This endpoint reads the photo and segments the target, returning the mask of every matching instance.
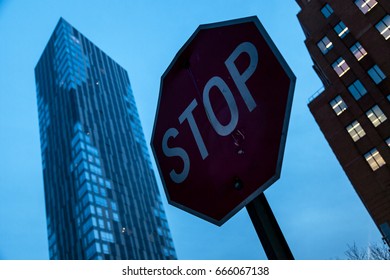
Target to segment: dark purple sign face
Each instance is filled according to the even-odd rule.
[[[169,203],[215,224],[221,225],[279,178],[285,144],[295,82],[295,77],[256,17],[242,19],[200,26],[178,53],[162,77],[159,100],[151,143],[154,154],[168,199]]]

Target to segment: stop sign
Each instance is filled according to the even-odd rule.
[[[160,93],[151,143],[153,151],[169,203],[217,225],[221,225],[279,178],[285,144],[295,82],[295,77],[256,16],[241,19],[199,26],[195,32],[179,51],[161,78]]]

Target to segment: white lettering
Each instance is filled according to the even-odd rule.
[[[197,146],[199,150],[203,160],[208,157],[208,152],[205,145],[201,135],[198,127],[196,123],[193,115],[192,112],[195,108],[197,106],[197,102],[195,98],[190,104],[180,116],[179,119],[181,125],[187,118],[192,133],[196,142]]]
[[[224,80],[218,76],[214,76],[205,85],[203,91],[203,104],[210,123],[214,129],[219,135],[224,136],[230,135],[236,129],[239,119],[239,113],[237,104],[231,90]],[[236,48],[226,60],[225,64],[249,111],[252,112],[257,106],[257,105],[246,84],[246,83],[256,70],[258,63],[258,53],[255,46],[249,42],[244,42],[239,45]],[[190,169],[190,159],[188,154],[182,147],[169,147],[168,142],[170,138],[176,138],[180,132],[175,128],[169,128],[164,134],[162,142],[162,149],[165,156],[170,157],[180,157],[183,162],[183,170],[179,173],[172,168],[169,174],[173,182],[180,184],[188,177]],[[187,120],[201,156],[203,160],[207,158],[209,154],[199,130],[198,126],[195,120],[193,113],[198,104],[195,98],[178,118],[180,124]],[[210,97],[210,92],[213,87],[217,88],[224,98],[227,104],[230,114],[230,121],[225,125],[219,121],[212,107]],[[250,59],[248,68],[240,74],[235,63],[239,56],[244,53],[248,53]]]
[[[235,128],[238,122],[238,109],[232,93],[228,86],[222,78],[215,76],[208,81],[204,88],[203,93],[203,101],[205,109],[207,113],[208,118],[211,124],[215,130],[219,135],[224,136],[229,135]],[[227,102],[231,117],[229,124],[224,125],[219,122],[215,114],[211,105],[210,98],[210,91],[213,86],[218,88]]]
[[[169,128],[164,135],[162,143],[162,149],[164,154],[168,157],[180,157],[184,163],[183,170],[181,173],[177,173],[175,170],[171,170],[170,175],[172,181],[178,184],[183,182],[187,177],[189,173],[190,167],[190,160],[188,155],[184,149],[179,147],[176,147],[172,148],[168,147],[168,141],[170,137],[176,138],[179,133],[177,129],[173,128]]]
[[[251,112],[255,109],[257,105],[248,88],[245,83],[255,71],[258,63],[258,54],[256,48],[252,43],[248,42],[243,42],[235,49],[225,62],[225,64],[235,83],[243,99],[246,104],[249,111]],[[244,52],[249,55],[250,61],[248,68],[241,74],[239,72],[235,64],[236,59]]]

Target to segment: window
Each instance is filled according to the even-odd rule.
[[[114,238],[112,234],[112,233],[107,232],[103,231],[100,232],[101,238],[104,242],[105,241],[113,243],[114,242]]]
[[[95,203],[100,206],[107,207],[107,200],[101,197],[97,196],[95,196]]]
[[[332,13],[333,15],[333,9],[329,6],[331,5],[327,4],[321,9],[321,13],[325,16],[323,17],[328,18]]]
[[[347,106],[343,99],[342,100],[341,96],[338,96],[330,102],[330,104],[332,108],[338,117],[338,115],[339,115],[347,109]]]
[[[80,175],[79,184],[81,185],[84,181],[85,180],[90,180],[90,176],[89,172],[85,171]]]
[[[86,257],[87,259],[91,259],[95,254],[95,253],[99,253],[101,252],[101,248],[100,243],[96,243],[94,242],[86,251]]]
[[[390,139],[389,137],[386,141],[387,144],[390,149]]]
[[[105,229],[105,223],[103,219],[98,219],[99,226],[101,229]]]
[[[374,65],[371,69],[368,70],[368,73],[372,80],[377,84],[378,84],[387,77],[385,75],[379,67],[378,65]]]
[[[330,50],[333,48],[333,43],[329,40],[327,36],[324,36],[317,44],[318,48],[321,50],[322,54],[326,54]]]
[[[382,123],[387,120],[387,118],[377,104],[365,113],[375,127],[379,126]]]
[[[102,246],[103,252],[105,254],[109,254],[110,252],[109,253],[109,249],[107,245],[108,244],[104,244],[104,242]]]
[[[360,97],[364,96],[367,92],[367,91],[360,81],[361,80],[356,80],[355,82],[351,84],[348,88],[349,91],[355,99],[356,100],[360,99]]]
[[[344,75],[350,68],[346,62],[342,57],[339,57],[332,65],[332,66],[334,70],[338,75],[340,77]]]
[[[87,219],[85,223],[84,224],[82,229],[84,234],[93,226],[96,226],[96,219],[92,217],[92,218]]]
[[[83,182],[83,186],[82,184],[78,191],[78,197],[80,198],[84,197],[82,196],[88,191],[86,190],[91,190],[91,187],[90,183]]]
[[[87,146],[87,151],[91,154],[97,157],[98,155],[98,151],[95,147],[88,145]]]
[[[365,154],[364,156],[368,164],[369,164],[373,171],[375,171],[381,167],[382,166],[386,164],[386,163],[380,154],[377,149],[372,149],[372,150]]]
[[[387,40],[390,38],[390,15],[386,15],[380,22],[375,25],[377,26],[375,26],[382,36]]]
[[[85,135],[85,139],[86,143],[91,143],[91,140],[89,136]]]
[[[358,41],[357,43],[350,48],[350,50],[358,61],[360,61],[367,53],[366,51]]]
[[[90,205],[89,206],[85,208],[84,213],[84,217],[85,219],[89,217],[90,214],[95,214],[95,211],[94,206]]]
[[[82,162],[79,166],[78,169],[78,173],[81,174],[84,170],[88,170],[88,166],[86,162]]]
[[[96,211],[98,216],[103,216],[102,212],[102,208],[100,207],[96,207]]]
[[[73,139],[72,139],[71,143],[72,147],[75,147],[76,143],[78,143],[79,140],[83,140],[83,134],[81,133],[77,133]]]
[[[383,223],[379,226],[383,236],[384,236],[384,242],[385,240],[388,245],[390,244],[390,227],[389,223],[385,222],[386,223]]]
[[[356,6],[365,14],[370,11],[373,7],[377,5],[377,1],[373,0],[356,0],[355,3]]]
[[[93,184],[93,189],[94,193],[99,194],[99,189],[97,185],[95,184]]]
[[[118,222],[119,221],[119,217],[117,213],[113,213],[113,220]]]
[[[355,143],[357,141],[361,138],[366,135],[366,134],[362,127],[358,121],[354,121],[354,122],[350,124],[350,125],[346,127],[346,129]]]
[[[92,232],[91,230],[87,236],[87,244],[89,244],[96,239],[99,239],[99,235],[97,230],[93,230]]]
[[[101,168],[98,167],[94,165],[90,164],[89,167],[91,171],[92,172],[99,175],[103,175],[102,174]],[[97,182],[96,180],[95,182]]]
[[[344,38],[349,32],[348,26],[347,28],[346,26],[341,20],[335,27],[334,25],[334,29],[336,33],[337,33],[340,38]]]

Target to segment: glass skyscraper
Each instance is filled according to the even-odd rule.
[[[35,69],[36,86],[39,120],[49,248],[50,259],[177,259],[170,232],[151,164],[127,72],[61,17]]]

